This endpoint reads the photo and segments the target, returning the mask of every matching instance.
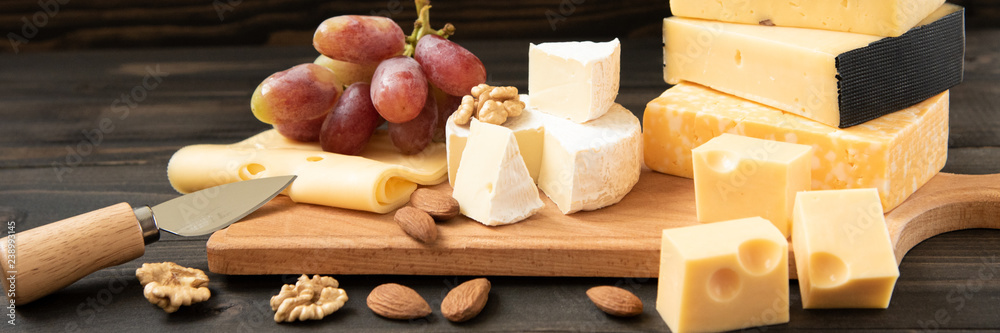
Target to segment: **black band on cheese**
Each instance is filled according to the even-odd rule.
[[[836,57],[836,61],[839,96],[840,122],[839,127],[844,128],[860,124],[887,114],[907,108],[936,95],[960,83],[963,79],[963,68],[965,43],[964,8],[929,24],[912,29],[898,37],[881,39],[865,47],[846,52]]]

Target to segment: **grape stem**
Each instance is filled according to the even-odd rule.
[[[410,57],[414,55],[416,44],[424,35],[434,34],[447,39],[456,32],[456,28],[450,23],[446,23],[442,29],[437,30],[433,30],[430,23],[429,12],[431,7],[430,0],[415,0],[416,9],[418,13],[418,17],[414,23],[414,29],[410,36],[406,37],[406,43],[404,55]]]

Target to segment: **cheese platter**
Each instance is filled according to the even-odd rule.
[[[618,204],[600,210],[564,215],[543,193],[544,209],[521,223],[497,227],[488,227],[462,216],[440,223],[438,241],[431,244],[421,243],[406,235],[395,223],[391,214],[379,214],[305,204],[297,204],[282,195],[243,220],[213,234],[207,244],[208,268],[215,273],[236,275],[277,274],[334,274],[545,276],[637,277],[657,277],[662,229],[696,225],[693,180],[642,170],[639,181],[628,195]],[[1000,229],[1000,175],[962,175],[939,173],[901,205],[886,214],[886,221],[898,264],[913,246],[933,236],[955,230],[979,228]],[[451,187],[445,183],[429,188],[450,193]],[[790,278],[795,278],[795,268],[789,267]],[[795,264],[790,252],[789,265]]]

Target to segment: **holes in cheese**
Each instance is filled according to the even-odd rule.
[[[350,156],[324,152],[316,143],[304,143],[286,139],[272,129],[238,143],[227,145],[195,145],[182,148],[172,156],[167,169],[169,179],[174,189],[181,193],[188,193],[214,186],[242,180],[293,174],[299,176],[285,192],[293,201],[350,209],[386,213],[404,205],[418,185],[435,185],[447,180],[447,164],[444,144],[431,144],[421,154],[407,156],[398,153],[385,132],[376,132],[361,156]]]
[[[788,242],[778,229],[765,219],[756,217],[663,230],[657,291],[656,309],[673,332],[727,331],[748,327],[789,322],[788,289]]]
[[[817,252],[809,256],[809,279],[812,285],[821,288],[832,288],[847,282],[848,268],[844,261],[835,255],[825,252]]]
[[[708,289],[708,294],[715,300],[721,302],[726,302],[731,300],[739,294],[742,286],[740,277],[732,270],[727,268],[723,268],[716,271],[711,276],[707,285]]]
[[[766,239],[754,239],[743,242],[738,248],[738,257],[741,265],[746,271],[756,275],[761,275],[772,271],[781,260],[784,249],[778,244]]]
[[[847,189],[845,190],[809,191],[798,193],[795,201],[793,234],[795,258],[803,307],[807,309],[822,308],[887,308],[899,273],[888,230],[875,189]]]

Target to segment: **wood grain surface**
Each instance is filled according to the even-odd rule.
[[[34,1],[0,0],[0,31],[24,37],[23,42],[0,43],[0,52],[25,52],[73,49],[175,47],[233,45],[310,45],[313,33],[320,22],[329,17],[346,14],[377,15],[393,18],[405,31],[410,31],[416,15],[413,0],[355,1],[286,0],[276,1],[230,0],[136,0],[130,1],[108,0],[50,0]],[[450,21],[459,28],[456,40],[530,38],[545,39],[585,38],[590,40],[629,37],[656,37],[660,35],[660,19],[671,15],[667,0],[539,0],[473,1],[433,0],[432,22],[436,27]],[[999,27],[1000,4],[992,0],[950,0],[967,8],[967,21],[970,28]],[[47,14],[39,3],[62,3],[56,7],[46,5],[53,14]],[[25,29],[26,22],[38,30]]]
[[[14,247],[8,242],[0,243],[0,251],[5,259],[15,258],[16,262],[13,269],[8,269],[17,273],[14,287],[11,280],[3,280],[4,290],[15,290],[14,301],[19,304],[26,304],[72,284],[78,280],[98,270],[119,265],[141,257],[145,250],[144,238],[141,229],[131,206],[126,203],[120,203],[108,207],[85,213],[33,229],[30,233],[20,234]]]
[[[439,224],[438,241],[426,245],[406,235],[392,220],[392,214],[378,214],[296,203],[284,196],[276,199],[242,221],[216,232],[207,243],[209,270],[223,274],[334,274],[468,275],[629,277],[656,277],[658,273],[661,230],[696,225],[693,181],[643,169],[638,183],[620,203],[599,210],[565,215],[540,191],[546,207],[532,217],[513,225],[488,227],[463,216]],[[971,176],[944,173],[936,176],[900,206],[885,215],[898,264],[914,245],[939,234],[962,229],[983,228],[1000,229],[1000,174]],[[795,278],[794,256],[789,245],[790,278]],[[450,195],[451,187],[446,183],[430,188]]]
[[[155,204],[176,197],[166,178],[166,162],[177,149],[190,144],[235,142],[266,129],[248,112],[251,91],[269,74],[315,58],[312,47],[226,47],[138,50],[106,50],[0,55],[0,222],[15,222],[14,229],[18,232],[125,201],[134,205]],[[618,277],[600,278],[489,276],[493,288],[484,311],[472,321],[454,325],[441,317],[438,307],[449,289],[476,276],[335,275],[351,299],[345,307],[322,321],[276,325],[268,301],[284,283],[293,283],[297,275],[223,275],[208,271],[206,237],[186,238],[165,234],[161,240],[148,246],[142,258],[95,272],[69,287],[15,309],[16,327],[0,320],[1,332],[91,332],[96,331],[191,332],[332,331],[355,332],[524,332],[528,331],[647,332],[668,330],[654,309],[657,279]],[[790,324],[767,327],[767,332],[810,331],[958,332],[993,331],[1000,327],[1000,231],[979,229],[946,233],[917,244],[904,257],[890,307],[885,310],[802,310],[797,282],[790,282]],[[1000,29],[968,31],[965,82],[952,90],[949,156],[944,172],[976,174],[1000,174]],[[169,261],[207,271],[213,298],[169,315],[145,299],[134,273],[143,263]],[[660,40],[650,39],[622,39],[622,83],[618,102],[638,114],[647,102],[667,88],[662,80]],[[460,43],[479,55],[488,69],[490,82],[527,87],[527,44],[535,39],[512,40],[464,40]],[[363,300],[376,285],[390,282],[407,284],[427,299],[436,313],[417,321],[392,321],[373,315]],[[646,305],[643,315],[625,319],[607,316],[586,299],[585,290],[598,285],[618,285],[636,294]],[[169,74],[133,107],[123,120],[111,104],[143,83],[147,67],[157,68]],[[103,119],[113,119],[114,130],[105,131],[96,148],[82,144]],[[37,5],[31,2],[17,2],[23,8]]]

